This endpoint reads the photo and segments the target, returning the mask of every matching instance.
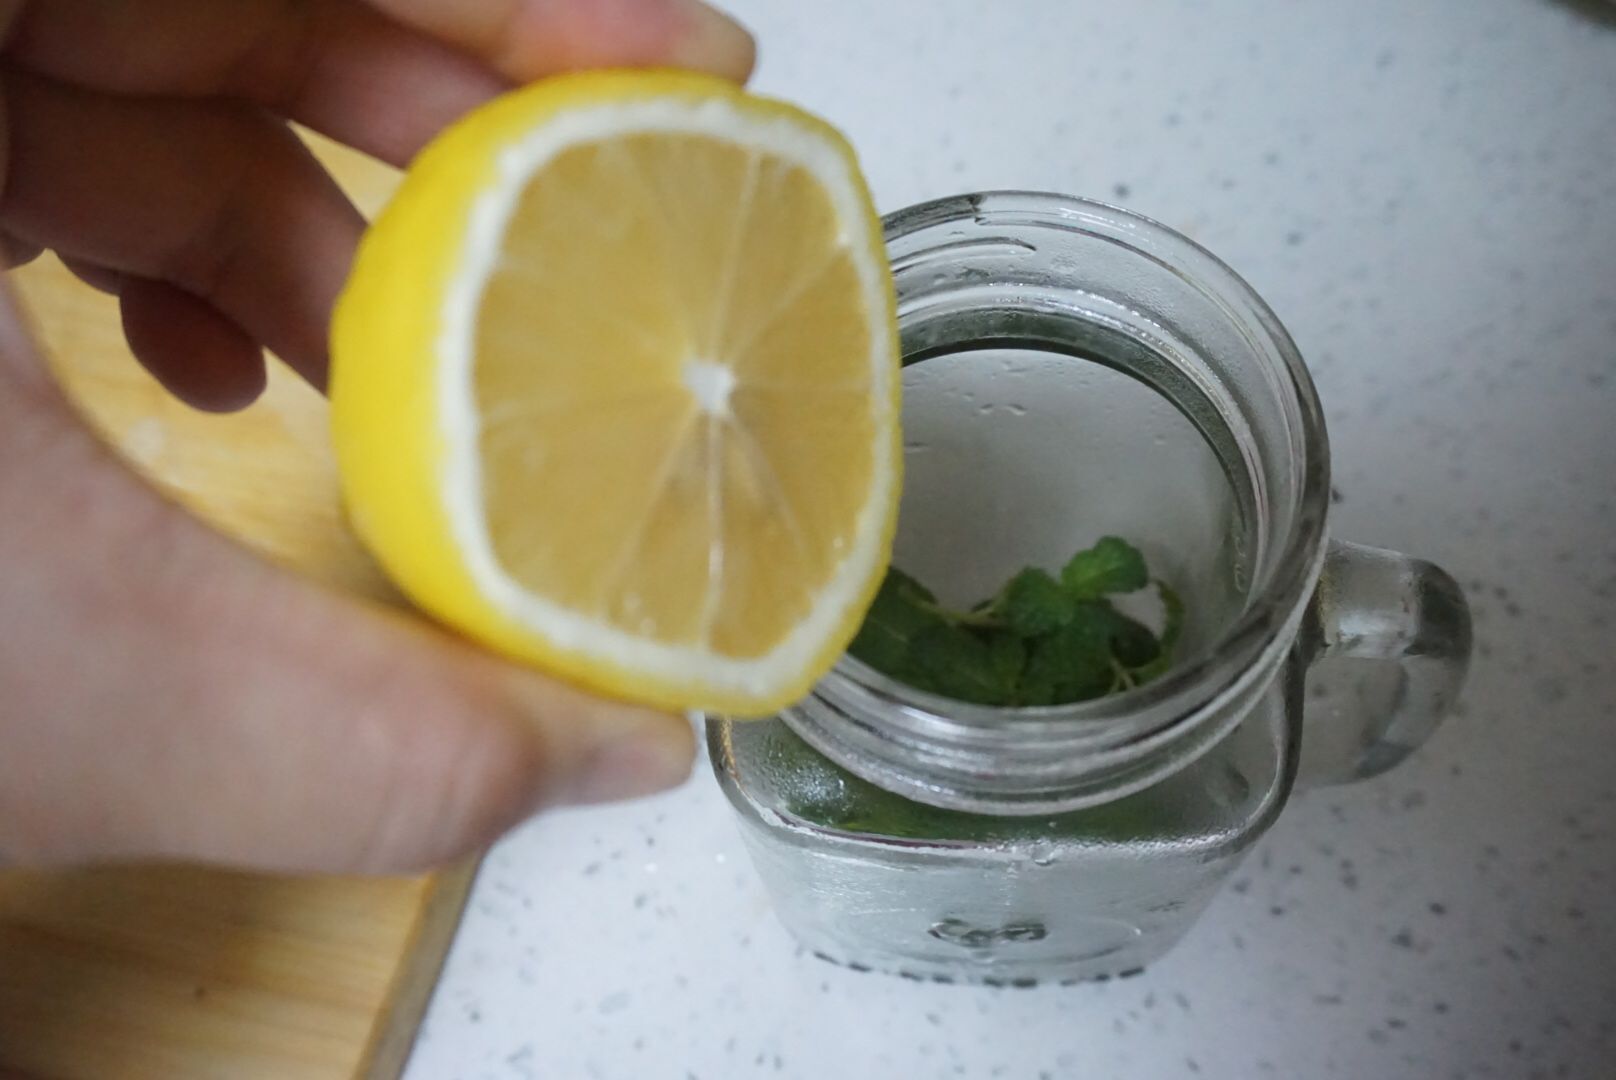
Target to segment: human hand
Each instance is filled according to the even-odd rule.
[[[9,297],[0,293],[0,863],[58,863],[133,857],[201,859],[281,870],[396,871],[428,866],[476,849],[544,805],[625,797],[676,783],[688,770],[693,740],[684,720],[602,701],[506,664],[415,620],[302,581],[266,565],[173,507],[121,466],[79,422],[49,377]],[[137,359],[178,396],[204,409],[240,408],[263,388],[262,346],[322,386],[329,312],[364,222],[285,124],[290,119],[400,165],[445,124],[512,83],[589,65],[677,64],[744,79],[752,63],[750,38],[692,0],[14,0],[0,0],[0,237],[13,264],[52,248],[80,278],[119,297],[126,335]]]

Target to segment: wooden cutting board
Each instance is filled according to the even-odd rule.
[[[398,1075],[470,888],[473,868],[417,879],[282,879],[185,867],[101,869],[67,873],[0,873],[0,1077],[28,1080],[340,1080]],[[115,303],[80,285],[51,259],[14,275],[61,379],[95,426],[132,464],[205,519],[300,573],[375,597],[395,596],[344,526],[339,512],[323,399],[278,369],[261,403],[234,417],[203,416],[175,403],[133,363],[122,341]],[[395,182],[389,171],[320,143],[316,147],[366,212],[374,210]]]

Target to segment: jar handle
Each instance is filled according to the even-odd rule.
[[[1454,704],[1469,666],[1473,644],[1470,610],[1460,587],[1449,574],[1431,563],[1388,551],[1337,541],[1332,543],[1301,633],[1312,681],[1322,663],[1343,660],[1354,663],[1328,666],[1343,672],[1353,668],[1366,677],[1397,676],[1386,708],[1365,701],[1364,681],[1347,679],[1347,687],[1310,685],[1304,717],[1299,783],[1304,786],[1349,782],[1377,775],[1402,761],[1428,739]]]

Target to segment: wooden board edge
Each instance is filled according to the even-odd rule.
[[[404,947],[398,969],[393,976],[355,1074],[355,1080],[396,1080],[402,1074],[467,902],[481,860],[475,859],[436,874]]]

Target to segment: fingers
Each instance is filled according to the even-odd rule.
[[[245,93],[319,132],[400,167],[454,120],[508,88],[508,82],[482,64],[435,39],[412,31],[356,3],[316,4],[312,10],[328,12],[321,24],[304,34],[282,62],[282,74],[269,74]]]
[[[131,350],[143,366],[174,395],[199,410],[225,413],[247,407],[260,396],[266,385],[265,363],[259,346],[238,327],[211,306],[166,283],[128,278],[118,292],[124,333]]]
[[[59,399],[44,409],[38,388],[18,395],[19,374],[34,370],[8,304],[0,303],[0,521],[0,634],[8,644],[0,653],[0,747],[0,862],[64,863],[140,857],[207,860],[281,871],[411,871],[472,852],[544,805],[630,796],[675,783],[687,772],[693,748],[689,725],[679,719],[599,700],[501,663],[411,619],[324,592],[262,564],[164,502],[109,457],[70,417]]]
[[[249,406],[262,394],[267,377],[261,348],[236,325],[208,304],[168,284],[125,275],[79,259],[67,257],[61,260],[66,268],[87,285],[119,299],[125,338],[139,363],[175,397],[204,412],[232,412]]]
[[[37,245],[25,243],[0,232],[0,270],[16,268],[27,264],[39,256],[43,249]],[[4,172],[0,172],[2,178]]]
[[[0,214],[6,232],[27,243],[55,248],[69,258],[129,276],[166,282],[201,300],[286,361],[318,387],[325,383],[327,321],[363,225],[362,218],[300,141],[281,124],[246,106],[150,99],[117,99],[14,73],[4,79],[12,151]]]
[[[394,164],[402,164],[447,123],[515,82],[590,66],[678,65],[743,79],[751,69],[753,50],[749,35],[696,0],[378,0],[371,6],[355,0],[234,0],[34,0],[16,13],[4,51],[8,62],[49,78],[119,94],[183,96],[236,95],[269,106],[302,123]]]
[[[387,18],[354,0],[294,3],[289,0],[98,0],[36,0],[21,15],[5,48],[7,62],[36,74],[89,89],[130,96],[239,97],[270,107],[314,129],[394,164],[402,164],[447,123],[506,88],[508,82],[463,53]]]
[[[378,9],[470,52],[512,80],[527,81],[559,71],[606,66],[664,65],[694,68],[742,81],[750,74],[756,53],[751,36],[735,22],[700,0],[490,0],[470,4],[457,0],[370,0]]]
[[[127,279],[125,275],[80,259],[58,256],[65,268],[86,285],[110,296],[118,296]]]

